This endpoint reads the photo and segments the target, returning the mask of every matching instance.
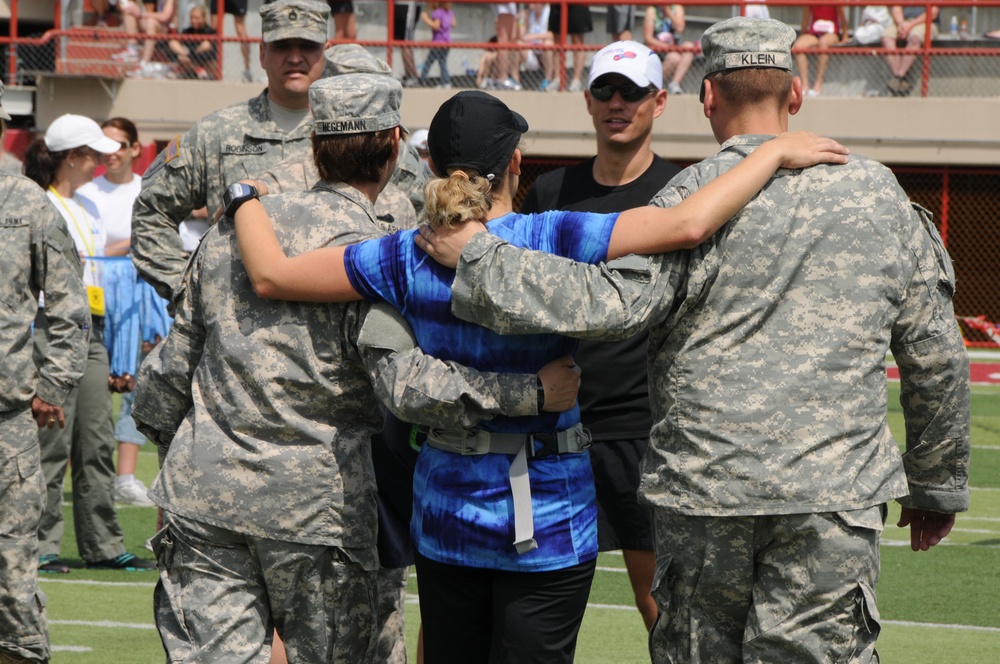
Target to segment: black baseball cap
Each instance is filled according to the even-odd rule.
[[[428,132],[428,148],[435,172],[446,177],[448,170],[455,168],[469,168],[492,180],[504,171],[528,126],[523,117],[510,109],[499,99],[482,91],[461,91],[442,104],[431,121]]]

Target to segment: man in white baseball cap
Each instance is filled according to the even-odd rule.
[[[680,170],[676,165],[652,153],[651,144],[652,121],[663,113],[668,92],[663,89],[661,61],[652,50],[634,41],[615,41],[594,55],[585,97],[588,111],[592,117],[597,141],[597,156],[578,164],[550,171],[537,178],[521,206],[521,213],[562,210],[610,213],[644,205]],[[639,462],[647,447],[652,418],[649,409],[646,363],[646,334],[619,342],[582,341],[574,358],[587,375],[597,379],[583,382],[579,396],[582,421],[595,437],[590,451],[600,509],[598,519],[598,545],[601,552],[621,549],[639,610],[647,627],[653,625],[658,611],[650,593],[655,566],[650,508],[638,503]]]

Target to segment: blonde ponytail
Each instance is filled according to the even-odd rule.
[[[429,225],[449,227],[472,220],[484,220],[492,205],[492,191],[494,183],[474,172],[469,172],[456,168],[445,178],[434,178],[425,185],[425,212]]]

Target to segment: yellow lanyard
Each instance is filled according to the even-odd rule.
[[[93,235],[93,230],[90,224],[88,216],[81,204],[77,203],[83,213],[87,233],[84,232],[76,218],[64,199],[51,184],[48,189],[59,201],[72,221],[83,244],[86,256],[94,257],[96,245]]]

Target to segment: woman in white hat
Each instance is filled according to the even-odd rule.
[[[55,119],[42,138],[32,143],[25,156],[24,174],[45,189],[49,200],[65,221],[83,263],[83,277],[91,312],[90,340],[87,367],[79,385],[71,391],[64,404],[66,428],[40,430],[42,465],[47,487],[47,501],[39,528],[40,571],[44,573],[65,573],[70,571],[68,565],[58,559],[61,547],[63,482],[67,463],[71,462],[72,472],[74,523],[78,549],[82,559],[91,568],[136,570],[155,569],[155,565],[126,552],[123,543],[123,534],[114,509],[113,485],[115,473],[113,458],[115,441],[109,385],[109,360],[104,344],[104,296],[99,257],[104,256],[107,234],[96,208],[87,200],[77,195],[78,188],[91,181],[101,156],[113,154],[121,149],[119,142],[107,137],[96,122],[84,116],[67,114]],[[48,328],[42,315],[36,320],[35,351],[44,354]]]

